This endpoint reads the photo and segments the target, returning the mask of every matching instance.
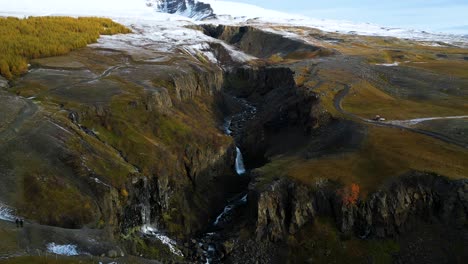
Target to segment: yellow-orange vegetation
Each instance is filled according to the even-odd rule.
[[[106,18],[85,17],[81,18],[61,17],[31,17],[24,19],[10,17],[6,18],[0,18],[0,74],[6,78],[11,79],[26,72],[28,68],[28,61],[33,59],[67,54],[71,51],[96,42],[100,35],[109,35],[121,33],[130,33],[131,31],[125,27]]]

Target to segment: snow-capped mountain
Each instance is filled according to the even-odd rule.
[[[216,17],[213,10],[209,4],[200,1],[194,0],[146,0],[146,4],[150,7],[154,7],[157,11],[172,14],[176,14],[187,17],[192,18],[196,20],[201,20],[209,18],[214,18]]]
[[[262,8],[254,5],[230,1],[208,0],[146,0],[147,5],[155,8],[155,11],[172,14],[176,14],[197,20],[216,19],[214,18],[223,19],[247,19],[260,18],[258,17],[273,19],[273,18],[280,19],[304,19],[305,17]]]

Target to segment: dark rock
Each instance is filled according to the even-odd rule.
[[[185,1],[177,0],[147,0],[147,6],[155,6],[156,10],[160,12],[163,12],[171,14],[178,14],[198,20],[208,19],[216,17],[213,10],[210,5],[205,3],[192,0],[183,0]]]
[[[249,26],[201,25],[201,28],[206,35],[222,40],[237,47],[246,53],[261,58],[269,58],[274,55],[285,57],[292,57],[300,55],[302,59],[309,56],[313,57],[333,54],[334,52],[325,48],[314,46],[303,41],[285,37],[279,34],[268,32]]]
[[[314,191],[291,180],[281,179],[274,182],[258,193],[257,210],[257,224],[256,231],[258,239],[267,238],[272,241],[282,241],[289,234],[293,234],[317,215],[325,215],[334,217],[340,231],[346,234],[355,234],[361,236],[393,237],[410,229],[416,221],[437,221],[448,224],[453,227],[463,227],[468,218],[468,182],[464,180],[450,180],[437,175],[417,172],[413,172],[390,181],[380,190],[370,195],[368,199],[354,203],[345,203],[337,189],[330,185]],[[327,204],[331,204],[331,211]]]

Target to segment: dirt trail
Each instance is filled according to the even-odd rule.
[[[399,125],[405,125],[409,126],[417,124],[428,121],[438,120],[455,119],[468,119],[468,115],[463,115],[465,116],[457,116],[437,117],[432,117],[420,118],[405,120],[390,120],[385,122],[387,123]]]

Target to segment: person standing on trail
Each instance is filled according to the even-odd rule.
[[[19,228],[20,226],[20,221],[17,217],[15,221],[16,223],[16,227]]]
[[[24,224],[24,220],[22,219],[19,220],[20,224],[20,227],[23,228]]]

